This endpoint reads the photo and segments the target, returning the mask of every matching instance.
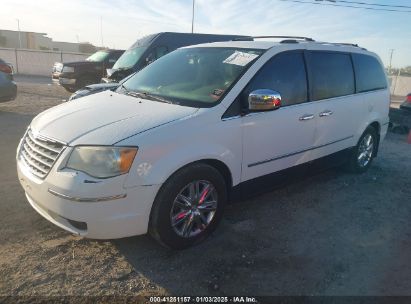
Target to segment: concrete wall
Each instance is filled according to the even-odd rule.
[[[89,56],[89,54],[47,51],[19,49],[14,49],[0,48],[0,58],[13,65],[15,73],[31,75],[38,75],[49,76],[51,75],[53,66],[55,62],[66,62],[83,60]]]
[[[21,31],[22,32],[7,30],[0,30],[0,47],[5,48],[20,48],[19,34],[21,39],[21,48],[24,49],[51,50],[58,51],[79,53],[84,45],[89,45],[93,50],[96,47],[87,42],[78,43],[55,41],[48,37],[46,33],[29,32]]]
[[[403,76],[390,76],[389,78],[391,86],[391,93],[392,95],[405,96],[409,93],[411,93],[411,77]]]

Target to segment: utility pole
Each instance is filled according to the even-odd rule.
[[[394,51],[394,49],[390,49],[390,53],[389,68],[389,72],[388,70],[389,75],[391,74],[392,64],[392,59]]]
[[[19,46],[20,50],[22,48],[21,35],[20,27],[19,23],[19,19],[15,19],[17,20],[18,34],[19,42]]]
[[[101,42],[101,47],[105,46],[104,45],[103,38],[102,21],[102,16],[100,16],[100,28]]]
[[[191,33],[193,33],[194,29],[194,21],[195,5],[195,0],[193,0],[192,3],[192,22]]]

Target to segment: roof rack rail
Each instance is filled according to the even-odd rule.
[[[244,41],[244,40],[248,41],[251,39],[256,39],[273,38],[281,38],[290,39],[288,38],[302,40],[311,42],[316,41],[313,39],[308,37],[294,36],[248,36],[244,37],[234,38],[233,41]]]
[[[366,48],[362,47],[357,44],[349,43],[332,43],[336,45],[346,46],[350,46],[357,47],[363,50],[367,50]]]
[[[349,46],[360,47],[358,44],[348,43],[335,43],[333,44],[344,45]]]

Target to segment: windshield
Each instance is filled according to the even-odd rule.
[[[102,62],[108,57],[109,53],[105,51],[98,51],[87,58],[86,61],[98,62]]]
[[[113,67],[113,69],[127,69],[132,67],[136,64],[143,54],[147,47],[139,47],[131,49],[130,49],[123,53],[121,57],[117,60]]]
[[[224,94],[263,52],[262,50],[223,48],[190,48],[180,49],[162,57],[146,67],[123,84],[125,90],[163,97],[171,102],[194,107],[210,107],[218,103]]]

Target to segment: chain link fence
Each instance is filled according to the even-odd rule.
[[[38,50],[24,49],[20,49],[0,48],[0,58],[4,60],[4,61],[13,65],[14,71],[17,74],[37,75],[44,76],[51,76],[53,66],[55,62],[60,62],[81,61],[88,57],[90,54],[50,51]]]

